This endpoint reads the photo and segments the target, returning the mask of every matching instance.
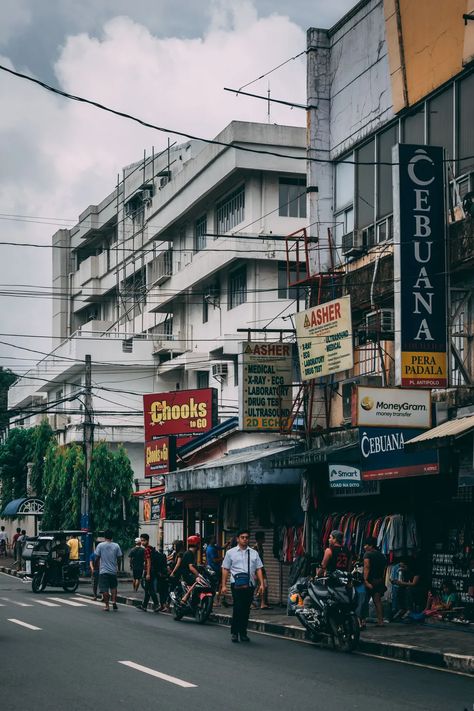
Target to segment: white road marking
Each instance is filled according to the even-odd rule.
[[[94,605],[102,607],[104,606],[104,603],[97,601],[84,597],[79,597],[79,596],[75,598],[71,598],[71,600],[75,600]]]
[[[30,604],[24,603],[9,599],[10,598],[1,597],[0,599],[22,607],[31,607],[34,605]]]
[[[71,600],[67,600],[63,598],[49,597],[48,600],[50,600],[61,603],[67,605],[76,607],[85,606],[87,606],[82,603],[76,602]]]
[[[38,604],[49,607],[60,607],[60,605],[56,603],[50,602],[43,600],[36,600],[36,604]]]
[[[130,661],[119,661],[118,663],[129,667],[142,672],[184,688],[197,688],[197,685],[191,683],[155,670]]]
[[[40,631],[42,629],[40,628],[35,626],[24,622],[14,618],[9,618],[8,621],[32,630],[36,631]]]

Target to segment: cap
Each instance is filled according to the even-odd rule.
[[[340,544],[342,544],[343,538],[343,534],[341,531],[337,530],[333,530],[332,532],[331,530],[331,536]]]
[[[141,542],[141,538],[140,537],[136,537],[135,539],[135,543]]]

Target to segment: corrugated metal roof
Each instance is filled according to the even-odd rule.
[[[404,446],[409,448],[415,445],[427,442],[434,443],[435,440],[441,440],[449,438],[456,438],[466,434],[474,429],[474,415],[470,415],[459,419],[448,421],[421,434],[406,442]]]

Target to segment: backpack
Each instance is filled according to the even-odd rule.
[[[167,560],[165,555],[152,547],[151,556],[151,574],[155,577],[160,576],[167,575]]]

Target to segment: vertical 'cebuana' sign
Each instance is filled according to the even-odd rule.
[[[394,265],[396,372],[397,384],[408,387],[439,388],[447,386],[447,338],[444,174],[443,149],[436,147],[398,144],[393,150],[394,162]]]

